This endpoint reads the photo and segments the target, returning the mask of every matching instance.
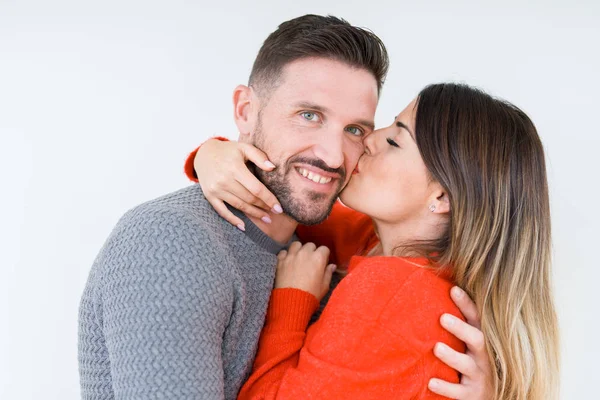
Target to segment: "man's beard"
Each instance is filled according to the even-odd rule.
[[[273,172],[266,172],[259,168],[255,168],[255,174],[260,181],[277,197],[285,213],[301,224],[306,225],[314,225],[323,222],[329,215],[345,180],[346,173],[343,167],[335,169],[330,168],[321,160],[297,156],[281,162]],[[303,163],[308,165],[312,165],[325,171],[336,173],[340,175],[338,187],[334,196],[328,200],[328,198],[332,194],[321,193],[305,190],[306,195],[300,194],[294,195],[293,191],[287,179],[293,168],[292,163]],[[265,139],[263,135],[261,121],[259,112],[258,121],[254,135],[254,146],[264,151]],[[300,199],[301,195],[305,200]]]

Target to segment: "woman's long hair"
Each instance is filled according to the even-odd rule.
[[[553,301],[551,282],[551,234],[549,200],[543,147],[534,125],[525,113],[510,103],[496,99],[479,90],[460,84],[445,83],[428,86],[418,96],[416,119],[416,141],[423,159],[433,179],[446,189],[450,202],[449,225],[445,236],[424,250],[434,255],[439,265],[453,265],[456,284],[465,289],[477,304],[492,368],[496,372],[494,380],[495,399],[545,400],[558,398],[559,362],[559,345],[558,324]]]

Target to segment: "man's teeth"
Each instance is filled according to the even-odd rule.
[[[297,168],[297,170],[300,174],[306,178],[311,180],[316,183],[324,184],[328,183],[333,179],[330,177],[324,177],[316,173],[309,171],[306,170],[302,168]]]

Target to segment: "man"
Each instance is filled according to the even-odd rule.
[[[363,150],[362,137],[374,129],[373,120],[380,90],[388,68],[388,57],[382,42],[373,34],[336,18],[307,15],[284,23],[266,39],[255,61],[248,86],[238,86],[234,92],[234,113],[241,141],[257,143],[279,166],[276,174],[257,174],[281,200],[271,224],[237,213],[244,223],[238,231],[219,217],[195,185],[134,208],[120,220],[95,261],[81,302],[79,355],[82,396],[90,399],[135,398],[174,398],[233,399],[250,371],[274,279],[277,253],[291,243],[298,222],[306,224],[316,223],[326,218],[339,192],[347,182]],[[313,180],[304,179],[310,171]]]

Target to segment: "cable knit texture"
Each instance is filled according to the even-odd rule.
[[[80,305],[79,328],[79,359],[82,399],[234,399],[251,369],[274,278],[277,253],[285,247],[269,238],[241,213],[236,212],[246,223],[246,233],[239,231],[217,215],[203,196],[197,184],[139,206],[128,212],[118,223],[94,262]]]

